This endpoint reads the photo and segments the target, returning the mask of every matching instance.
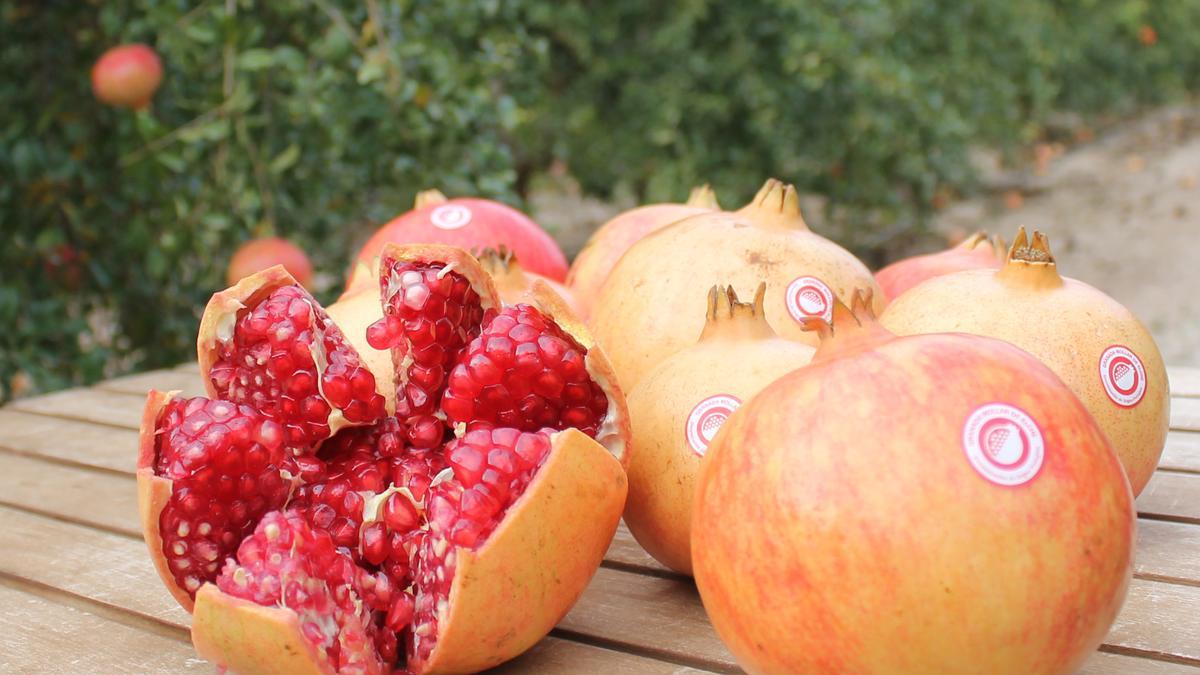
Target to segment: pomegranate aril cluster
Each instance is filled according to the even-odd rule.
[[[384,317],[368,328],[368,344],[377,349],[393,349],[397,388],[397,416],[407,424],[412,444],[417,447],[434,447],[443,441],[444,427],[435,416],[447,374],[467,344],[479,331],[484,315],[480,297],[467,278],[441,263],[420,264],[387,259],[382,276],[382,294]]]
[[[203,582],[213,580],[222,561],[235,550],[239,541],[250,532],[264,513],[284,505],[291,487],[286,477],[295,473],[295,466],[284,448],[281,426],[248,406],[199,397],[169,401],[160,413],[156,443],[156,473],[173,481],[173,491],[159,518],[165,560],[180,587],[193,594]]]
[[[448,387],[442,401],[442,408],[449,423],[487,422],[526,431],[548,428],[560,429],[574,427],[595,438],[608,410],[607,395],[586,370],[584,348],[549,318],[533,306],[518,304],[501,311],[468,346],[459,362],[450,373]]]
[[[310,447],[330,436],[329,418],[333,409],[339,410],[352,423],[369,423],[384,417],[386,401],[377,391],[374,375],[361,362],[340,331],[306,291],[295,284],[275,288],[266,298],[239,314],[231,341],[218,343],[217,362],[209,369],[210,380],[221,398],[248,405],[283,424],[287,446],[294,448]],[[323,355],[323,367],[319,369],[313,351]]]

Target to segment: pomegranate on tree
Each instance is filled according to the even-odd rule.
[[[1074,672],[1105,635],[1123,600],[1130,577],[1135,518],[1130,490],[1112,449],[1087,410],[1054,373],[1030,355],[1001,340],[959,333],[896,337],[876,323],[861,295],[852,312],[836,302],[832,324],[813,318],[822,338],[811,365],[777,379],[732,415],[709,448],[696,486],[692,552],[697,586],[716,631],[748,672],[863,673],[1067,673]]]
[[[93,67],[91,74],[93,90],[97,99],[110,105],[138,109],[147,108],[155,92],[160,85],[163,74],[161,61],[153,49],[145,44],[134,43],[114,47],[102,54]]]
[[[500,307],[492,282],[475,259],[459,249],[437,246],[390,247],[384,252],[379,292],[357,291],[325,311],[279,267],[250,277],[212,300],[201,323],[201,368],[210,396],[190,399],[152,391],[143,420],[138,465],[139,501],[145,536],[156,566],[171,592],[193,613],[193,640],[201,656],[239,672],[468,672],[492,667],[523,652],[548,632],[569,609],[597,569],[618,522],[625,498],[628,427],[623,399],[613,386],[604,356],[560,302],[541,287],[533,296],[539,303]],[[353,341],[332,319],[341,316],[358,327]],[[389,356],[382,365],[370,352]]]
[[[522,212],[498,201],[479,198],[462,198],[448,199],[436,190],[428,190],[419,194],[412,209],[380,227],[360,250],[355,260],[373,270],[375,261],[388,243],[413,244],[444,244],[475,251],[504,246],[513,251],[527,270],[558,282],[564,281],[567,273],[567,261],[559,246],[543,228]],[[353,269],[347,284],[352,284],[356,273]]]
[[[265,237],[247,241],[236,250],[230,260],[226,276],[227,284],[232,286],[243,278],[276,265],[282,265],[301,286],[308,287],[312,286],[313,268],[308,257],[301,248],[288,240],[276,237]]]
[[[815,338],[802,332],[801,322],[809,316],[828,316],[835,297],[845,297],[855,288],[877,288],[866,265],[837,244],[810,231],[802,219],[795,189],[771,178],[748,205],[735,212],[710,212],[684,219],[639,241],[622,257],[603,286],[589,320],[598,341],[609,354],[622,388],[629,391],[658,363],[692,343],[704,325],[703,297],[714,279],[736,287],[750,287],[766,281],[765,317],[781,337],[815,344]]]
[[[642,379],[628,397],[632,435],[629,491],[624,518],[635,538],[658,561],[679,572],[691,575],[691,515],[695,478],[707,447],[725,420],[743,403],[776,378],[811,361],[813,347],[778,337],[765,320],[763,305],[766,284],[759,285],[752,303],[740,302],[732,287],[715,286],[709,290],[707,320],[698,342],[666,359]]]
[[[940,277],[910,291],[891,304],[880,320],[889,330],[902,335],[954,331],[1000,338],[1028,351],[1055,372],[1082,401],[1107,436],[1124,467],[1135,496],[1141,493],[1157,466],[1168,431],[1170,396],[1165,366],[1153,337],[1128,309],[1094,287],[1059,274],[1046,237],[1036,231],[1031,243],[1022,227],[1001,269],[969,271]]]
[[[999,268],[1004,259],[1006,249],[1002,237],[989,238],[986,232],[975,233],[957,245],[944,251],[910,257],[895,262],[876,272],[875,279],[888,300],[893,300],[909,289],[928,279],[960,271],[985,268]]]
[[[637,207],[620,213],[599,227],[589,238],[572,263],[566,279],[567,284],[576,294],[578,303],[584,311],[582,316],[587,317],[604,281],[624,253],[638,241],[648,235],[684,218],[720,209],[716,196],[709,185],[694,187],[685,203],[659,203]]]

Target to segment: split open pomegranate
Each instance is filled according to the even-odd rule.
[[[469,672],[491,667],[522,653],[548,632],[574,603],[599,565],[624,507],[628,421],[605,358],[561,302],[540,286],[530,296],[536,304],[503,307],[479,262],[459,249],[442,246],[392,246],[385,250],[380,275],[382,317],[355,337],[341,332],[330,316],[348,316],[345,308],[326,311],[276,267],[215,296],[201,324],[201,364],[210,396],[185,399],[171,393],[150,392],[142,427],[138,477],[144,531],[154,562],[172,594],[194,612],[193,640],[201,655],[237,672]],[[379,373],[376,359],[362,357],[355,346],[392,352],[392,372]],[[379,383],[396,386],[390,397],[377,390]]]

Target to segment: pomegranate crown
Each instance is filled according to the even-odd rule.
[[[769,227],[779,227],[808,231],[808,227],[801,215],[798,193],[793,185],[785,184],[777,179],[769,178],[752,200],[736,213],[747,218],[756,224]]]
[[[421,209],[425,207],[447,202],[448,198],[440,190],[430,188],[418,192],[414,200],[413,210]]]
[[[895,336],[877,322],[872,303],[874,290],[867,288],[853,290],[849,307],[834,295],[831,317],[828,321],[820,317],[807,317],[801,321],[802,330],[818,332],[820,342],[813,362],[859,350],[868,346],[891,339]]]
[[[477,258],[486,271],[494,277],[507,272],[519,272],[523,270],[513,250],[502,244],[496,247],[489,247],[473,250],[472,254]]]
[[[1063,285],[1063,281],[1057,270],[1055,259],[1051,251],[1047,237],[1044,233],[1035,230],[1031,241],[1027,236],[1025,228],[1021,226],[1008,253],[1005,263],[997,273],[998,278],[1008,283],[1015,284],[1034,289],[1052,289]]]
[[[701,341],[720,338],[733,339],[769,339],[777,336],[767,321],[764,306],[766,283],[759,283],[751,302],[741,302],[733,286],[714,285],[709,290],[705,325],[700,336]]]
[[[706,208],[719,211],[720,207],[715,192],[709,184],[706,183],[698,186],[693,187],[685,204],[689,206],[700,208]]]
[[[962,241],[957,247],[962,250],[974,250],[984,245],[989,246],[998,258],[1004,261],[1008,247],[1002,236],[998,235],[992,237],[985,231],[981,230],[974,233]]]

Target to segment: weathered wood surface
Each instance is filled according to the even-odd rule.
[[[164,590],[148,559],[137,521],[134,450],[145,392],[150,388],[202,394],[195,363],[173,369],[149,372],[16,402],[0,410],[0,574],[0,602],[8,609],[0,614],[0,672],[211,672],[211,666],[194,655],[188,633],[188,616]],[[1081,671],[1090,675],[1200,673],[1200,368],[1171,368],[1172,428],[1158,471],[1138,501],[1139,525],[1134,577],[1127,601],[1104,644]],[[605,562],[582,598],[549,638],[498,672],[627,673],[736,672],[737,665],[709,624],[693,584],[652,560],[622,525],[610,547]]]

